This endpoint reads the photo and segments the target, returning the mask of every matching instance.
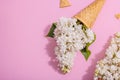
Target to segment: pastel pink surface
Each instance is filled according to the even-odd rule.
[[[65,75],[61,74],[57,69],[56,64],[51,60],[55,58],[54,53],[55,41],[52,39],[44,37],[47,33],[50,27],[51,23],[63,16],[67,17],[71,17],[89,4],[95,0],[69,0],[73,6],[64,8],[59,8],[59,0],[0,0],[0,80],[92,80],[96,62],[104,57],[104,52],[108,45],[110,40],[114,33],[120,31],[120,20],[118,20],[113,16],[117,13],[120,13],[120,0],[107,0],[92,29],[96,34],[97,38],[95,42],[90,48],[92,52],[92,53],[88,61],[86,62],[82,55],[79,52],[76,57],[73,68],[71,72]]]

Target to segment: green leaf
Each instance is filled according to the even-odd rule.
[[[96,40],[96,35],[94,33],[94,39],[91,43],[87,43],[85,47],[85,48],[82,49],[81,52],[85,59],[88,60],[89,57],[91,53],[92,52],[88,49],[91,44]]]
[[[85,48],[81,50],[81,52],[85,59],[88,60],[89,56],[91,55],[91,51],[89,50],[87,46]]]
[[[54,35],[54,31],[56,27],[56,23],[53,23],[47,35],[47,37],[52,37],[53,39]]]

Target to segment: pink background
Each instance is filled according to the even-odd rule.
[[[69,17],[73,16],[74,15],[89,4],[95,0],[68,0],[70,1],[72,5],[71,7],[63,8],[59,8],[59,0],[0,0],[0,80],[92,80],[96,61],[104,57],[104,53],[106,48],[107,48],[109,41],[115,32],[120,31],[120,20],[118,20],[113,16],[117,13],[120,13],[120,0],[107,0],[92,29],[96,34],[97,38],[95,42],[90,48],[92,52],[92,53],[88,61],[86,62],[82,55],[79,53],[77,54],[73,68],[71,72],[65,75],[62,74],[58,71],[56,65],[58,65],[51,60],[55,58],[53,48],[54,50],[55,45],[55,41],[52,39],[44,37],[47,33],[50,27],[51,23],[55,21],[62,16]]]

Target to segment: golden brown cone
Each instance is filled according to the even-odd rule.
[[[119,14],[115,14],[116,19],[120,19],[120,14],[118,13]]]
[[[71,5],[68,0],[60,0],[60,8],[62,8],[66,7],[71,6]]]
[[[95,21],[101,9],[104,4],[105,0],[95,0],[94,2],[89,5],[80,12],[74,16],[76,18],[82,22],[88,27],[90,28],[94,25],[93,24]]]

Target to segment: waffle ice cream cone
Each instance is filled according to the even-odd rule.
[[[66,7],[71,6],[70,2],[67,0],[60,0],[60,8],[62,8]]]
[[[80,12],[74,16],[76,18],[86,25],[87,27],[91,28],[97,17],[101,9],[104,4],[105,0],[95,0],[94,2],[89,5]]]

